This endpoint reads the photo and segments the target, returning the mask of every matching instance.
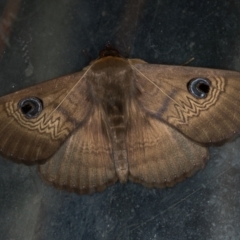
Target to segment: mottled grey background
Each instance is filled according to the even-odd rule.
[[[197,66],[236,70],[240,70],[240,2],[236,0],[201,1],[175,0],[141,1],[95,0],[90,1],[72,0],[59,0],[55,1],[43,0],[21,0],[19,10],[9,36],[5,41],[6,45],[0,61],[0,94],[3,95],[14,91],[49,79],[80,70],[98,56],[98,52],[109,42],[125,56],[133,58],[140,58],[152,63],[182,65],[194,56],[194,61],[190,62],[189,66]],[[130,183],[123,185],[117,184],[100,193],[87,196],[82,196],[57,190],[45,184],[39,177],[35,167],[17,165],[0,157],[0,240],[41,239],[71,239],[144,240],[163,239],[167,240],[206,239],[240,239],[240,139],[218,148],[210,148],[211,158],[205,169],[199,172],[195,176],[172,188],[160,190],[148,189],[136,184]],[[12,0],[0,0],[0,17],[3,13],[5,6]],[[3,39],[3,32],[0,28],[0,35]],[[16,0],[12,4],[20,2]]]

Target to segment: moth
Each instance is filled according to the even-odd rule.
[[[151,64],[139,59],[127,59],[120,56],[118,51],[109,46],[99,53],[99,58],[79,72],[47,81],[43,83],[18,91],[0,98],[0,155],[19,163],[29,164],[38,164],[40,175],[49,183],[58,188],[76,192],[81,194],[102,191],[108,186],[118,181],[125,183],[130,180],[148,187],[160,188],[173,186],[203,168],[209,157],[207,146],[218,145],[238,135],[240,127],[240,73],[232,71],[219,70],[191,67]]]

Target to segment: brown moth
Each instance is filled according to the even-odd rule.
[[[172,186],[190,176],[196,171],[203,168],[208,158],[207,146],[222,143],[238,134],[240,127],[240,72],[209,69],[190,67],[149,64],[142,60],[136,59],[125,59],[114,49],[108,47],[100,53],[99,58],[79,72],[51,80],[13,93],[0,98],[0,153],[5,157],[13,160],[18,163],[31,164],[39,164],[40,175],[48,182],[59,188],[80,193],[91,193],[97,191],[101,191],[117,181],[124,183],[129,180],[151,187],[163,187]]]

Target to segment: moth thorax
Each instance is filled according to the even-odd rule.
[[[113,103],[128,96],[132,95],[130,91],[133,91],[133,73],[130,65],[127,60],[115,57],[106,57],[97,61],[93,66],[91,70],[91,75],[90,82],[93,94],[93,96],[97,97],[100,101],[109,101]],[[109,58],[112,60],[110,62]]]

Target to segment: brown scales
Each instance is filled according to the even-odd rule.
[[[80,72],[54,79],[0,98],[0,149],[3,156],[19,163],[32,164],[39,164],[39,170],[42,177],[56,187],[79,193],[90,193],[103,190],[117,181],[124,182],[131,180],[149,187],[164,187],[171,186],[190,176],[196,171],[204,167],[208,157],[207,146],[219,144],[233,137],[239,133],[240,123],[240,72],[178,66],[170,66],[150,64],[138,59],[127,59],[120,57],[116,50],[108,48],[101,52],[100,57],[89,66]],[[194,78],[206,78],[211,83],[204,98],[195,97],[188,89],[189,81]],[[31,117],[26,115],[27,109],[33,110],[42,102],[43,109]],[[22,101],[27,99],[30,104],[23,109],[21,105]],[[28,99],[36,97],[36,102]]]

